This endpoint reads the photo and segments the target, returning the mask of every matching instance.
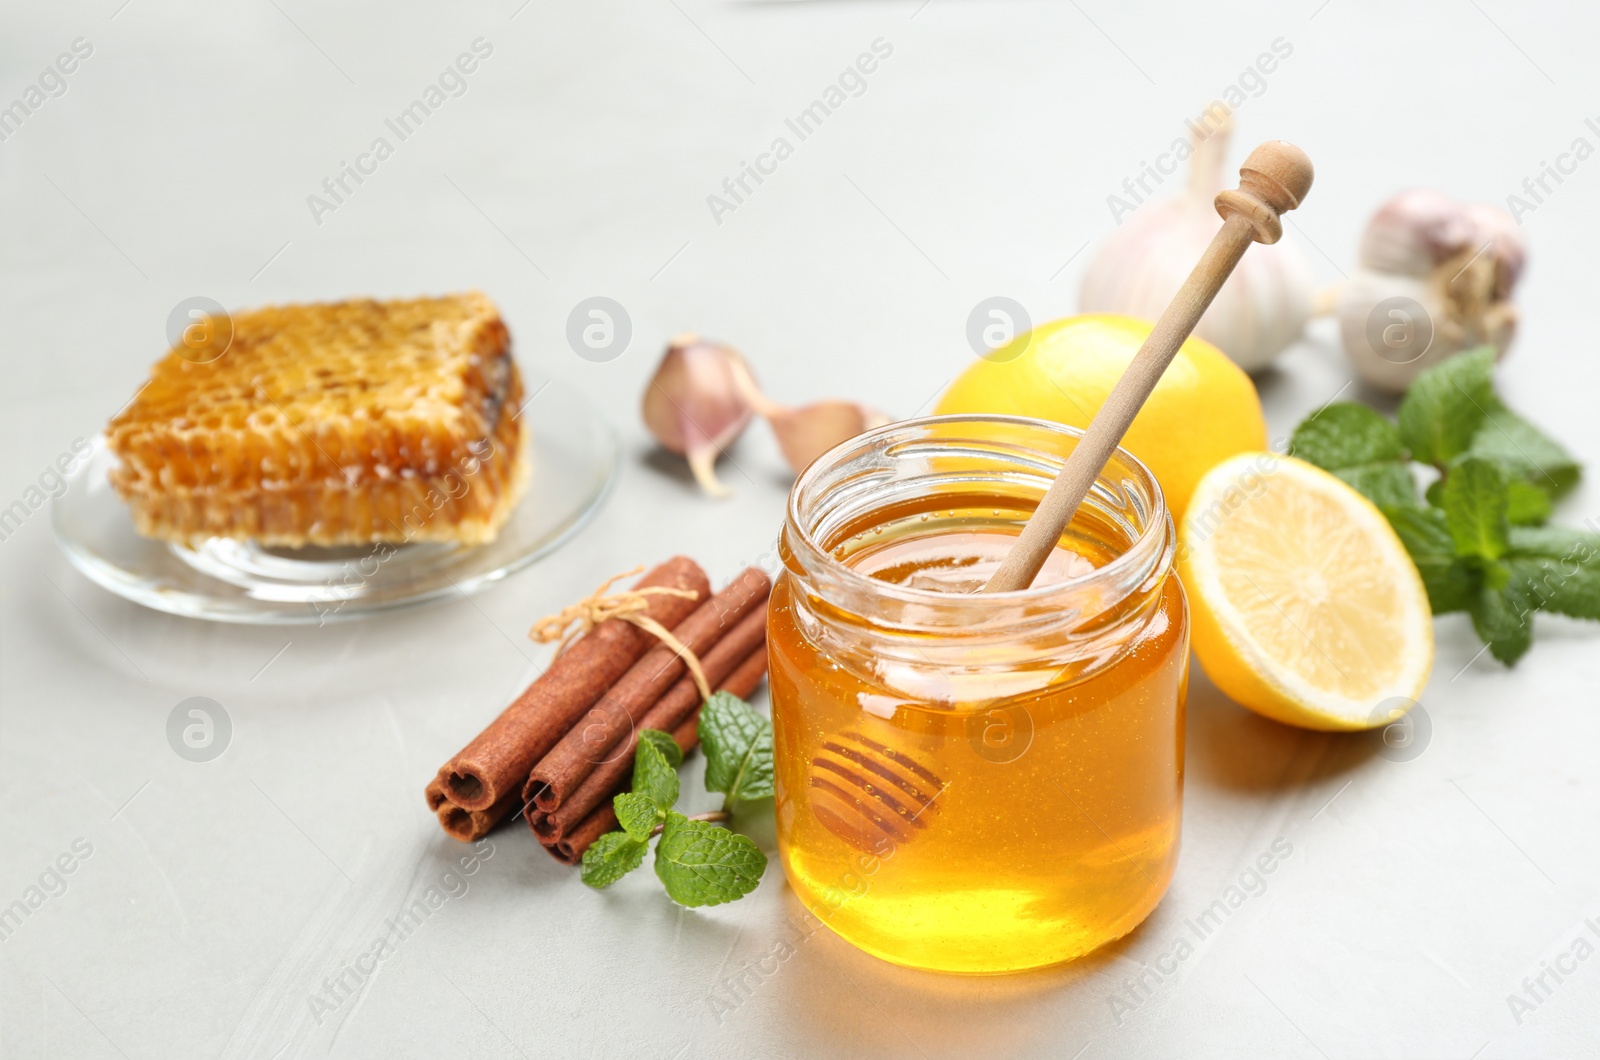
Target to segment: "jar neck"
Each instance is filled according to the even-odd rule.
[[[864,575],[834,555],[844,539],[882,520],[884,514],[977,503],[985,518],[992,505],[994,529],[1013,534],[1024,523],[1081,437],[1080,430],[1022,418],[949,416],[898,422],[859,436],[819,458],[798,480],[791,494],[781,545],[797,624],[831,660],[865,679],[925,703],[958,704],[1008,698],[1090,675],[1108,665],[1153,617],[1174,556],[1174,535],[1159,487],[1145,466],[1120,448],[1102,471],[1063,540],[1075,550],[1102,560],[1087,574],[1014,592],[965,594],[917,588]]]

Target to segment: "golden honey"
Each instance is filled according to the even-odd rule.
[[[806,907],[846,940],[882,958],[920,968],[994,974],[1069,961],[1130,931],[1156,906],[1172,876],[1179,839],[1188,630],[1186,602],[1172,567],[1173,533],[1158,488],[1142,464],[1118,451],[1031,590],[975,596],[1025,522],[1079,434],[1059,425],[1000,417],[943,417],[895,424],[853,440],[817,461],[795,485],[781,546],[785,567],[774,587],[768,620],[780,854],[790,883]]]

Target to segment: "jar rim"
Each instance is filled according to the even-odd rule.
[[[813,461],[797,479],[786,503],[786,518],[796,534],[786,536],[792,549],[798,546],[805,554],[797,557],[811,574],[825,573],[840,588],[928,608],[950,607],[958,601],[974,601],[975,595],[958,595],[882,581],[859,572],[834,557],[813,534],[816,528],[801,507],[821,480],[856,456],[900,437],[908,438],[942,424],[988,424],[1039,432],[1043,437],[1071,438],[1074,447],[1086,432],[1061,423],[1032,417],[991,414],[953,414],[896,421],[862,433],[830,449]],[[1030,612],[1042,604],[1059,604],[1064,596],[1126,597],[1154,573],[1169,565],[1176,542],[1163,491],[1147,465],[1119,445],[1105,467],[1120,464],[1140,478],[1151,503],[1136,537],[1112,559],[1084,574],[1018,590],[982,595],[999,612],[1020,607]],[[1102,468],[1091,491],[1091,497],[1113,495],[1120,485],[1107,479]]]

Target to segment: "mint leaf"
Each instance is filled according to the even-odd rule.
[[[1513,554],[1527,556],[1537,556],[1560,560],[1566,565],[1592,566],[1600,564],[1600,534],[1563,527],[1544,526],[1540,527],[1513,527],[1510,532],[1510,547]]]
[[[1510,552],[1506,561],[1525,586],[1528,599],[1539,608],[1581,618],[1600,619],[1600,534],[1560,527],[1513,527],[1510,533]]]
[[[1440,499],[1457,555],[1481,557],[1486,560],[1498,559],[1508,548],[1508,492],[1504,476],[1492,463],[1476,458],[1468,458],[1451,469],[1440,491]]]
[[[1333,474],[1353,487],[1380,508],[1416,505],[1416,483],[1408,465],[1401,463],[1380,463],[1333,470]]]
[[[1508,521],[1513,525],[1540,525],[1548,519],[1552,510],[1550,494],[1525,479],[1513,478],[1508,481]]]
[[[635,761],[632,783],[632,790],[647,797],[657,810],[664,813],[672,808],[679,796],[679,780],[676,772],[652,740],[641,739],[636,746]]]
[[[1429,504],[1442,509],[1443,504],[1442,493],[1444,486],[1445,478],[1439,478],[1430,484],[1424,492],[1425,501]]]
[[[641,841],[648,840],[653,829],[662,819],[664,811],[659,810],[648,794],[640,792],[624,792],[615,796],[613,802],[615,814],[623,830],[630,836]]]
[[[641,729],[639,733],[639,738],[653,743],[662,754],[668,764],[675,768],[683,762],[683,753],[676,741],[670,734],[663,731],[650,729]]]
[[[707,758],[705,784],[707,791],[725,792],[727,808],[737,802],[768,797],[774,794],[772,730],[771,722],[743,701],[729,693],[717,692],[703,706],[698,726],[698,734]]]
[[[750,838],[704,821],[691,820],[676,811],[667,812],[665,826],[656,851],[655,870],[673,900],[685,906],[717,905],[743,897],[757,886],[767,864],[766,857]]]
[[[1517,573],[1497,563],[1495,573],[1502,578],[1491,577],[1488,581],[1503,580],[1504,584],[1498,589],[1486,584],[1480,588],[1469,609],[1475,631],[1495,658],[1508,666],[1512,665],[1531,647],[1532,625],[1532,608],[1524,590],[1524,583]]]
[[[1409,506],[1383,509],[1418,570],[1428,595],[1431,609],[1435,615],[1468,610],[1480,585],[1481,575],[1478,569],[1455,554],[1455,546],[1443,511],[1434,507]]]
[[[1553,559],[1512,555],[1506,561],[1529,603],[1536,608],[1585,619],[1600,619],[1600,569],[1563,563]]]
[[[1493,347],[1483,347],[1456,355],[1421,373],[1411,384],[1398,410],[1398,427],[1402,442],[1416,460],[1442,468],[1470,448],[1490,409],[1500,407],[1492,388],[1492,370],[1496,355]]]
[[[1524,479],[1553,497],[1560,497],[1579,480],[1581,468],[1577,460],[1560,445],[1532,424],[1507,408],[1497,398],[1487,408],[1487,414],[1473,438],[1469,450],[1470,454],[1491,461],[1504,470],[1509,478]]]
[[[1415,504],[1416,489],[1398,429],[1379,413],[1365,406],[1352,403],[1335,403],[1327,406],[1301,423],[1291,437],[1290,453],[1335,474],[1381,507]]]
[[[1484,568],[1484,585],[1470,608],[1474,626],[1494,656],[1508,666],[1513,664],[1530,648],[1534,610],[1541,609],[1587,619],[1600,619],[1600,535],[1559,527],[1514,527],[1509,531],[1509,554]]]
[[[1513,525],[1539,525],[1548,519],[1552,509],[1552,502],[1548,493],[1528,481],[1515,477],[1502,466],[1491,460],[1490,463],[1501,469],[1507,480],[1507,519]],[[1446,479],[1440,478],[1431,484],[1425,492],[1425,498],[1429,504],[1442,507]]]
[[[583,882],[595,888],[607,887],[641,865],[649,842],[619,831],[603,834],[583,853],[581,874]]]
[[[1405,454],[1399,430],[1382,415],[1366,406],[1346,401],[1328,405],[1301,423],[1291,435],[1290,454],[1326,470],[1333,471],[1365,464],[1401,461]]]

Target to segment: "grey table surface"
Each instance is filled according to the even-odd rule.
[[[9,1057],[546,1056],[1565,1057],[1600,1054],[1600,961],[1569,959],[1600,919],[1599,638],[1581,624],[1541,619],[1535,650],[1512,672],[1487,659],[1459,615],[1441,620],[1422,754],[1395,762],[1372,739],[1283,728],[1235,706],[1197,675],[1190,698],[1183,854],[1170,894],[1139,931],[1087,959],[1035,975],[960,979],[897,969],[804,924],[777,867],[750,899],[705,912],[673,908],[646,872],[598,895],[511,828],[469,865],[421,806],[424,779],[536,673],[547,652],[523,639],[529,621],[586,593],[606,574],[679,551],[701,557],[718,580],[772,548],[788,480],[773,441],[758,425],[723,465],[737,498],[712,504],[649,445],[635,408],[665,337],[689,327],[735,342],[785,400],[847,395],[910,416],[970,360],[965,317],[980,298],[1015,297],[1037,321],[1071,313],[1088,246],[1113,229],[1107,198],[1279,37],[1293,50],[1238,108],[1238,139],[1292,138],[1317,159],[1318,188],[1291,228],[1324,283],[1349,270],[1364,217],[1395,189],[1420,184],[1499,203],[1577,139],[1598,143],[1595,10],[1551,3],[983,3],[949,0],[412,4],[102,0],[6,6],[0,17],[0,102],[21,96],[73,41],[90,53],[0,144],[1,505],[23,497],[50,463],[124,404],[161,348],[168,310],[195,294],[238,305],[483,288],[503,307],[524,366],[580,387],[622,434],[617,492],[577,541],[481,596],[344,624],[289,629],[211,625],[143,610],[88,583],[60,555],[41,509],[0,547],[0,906],[45,881],[53,894],[0,943],[0,1052]],[[1593,284],[1600,201],[1585,163],[1524,219],[1533,261],[1519,296],[1526,325],[1501,374],[1506,395],[1591,460],[1600,456]],[[1358,395],[1326,321],[1259,380],[1274,435],[1335,394]],[[461,88],[332,210],[307,202],[478,39],[487,54]],[[731,212],[707,203],[875,41],[889,56]],[[431,886],[446,900],[330,1012],[310,1000]],[[231,718],[230,745],[214,762],[186,762],[167,744],[167,715],[191,696],[214,698]],[[580,359],[565,340],[570,309],[600,294],[626,307],[634,338],[612,361]],[[1176,961],[1191,919],[1237,885],[1250,892],[1221,928]],[[1506,1000],[1551,966],[1569,969],[1530,1012]],[[1568,523],[1600,514],[1592,484],[1561,504]],[[1293,851],[1258,885],[1247,868],[1279,839]]]

